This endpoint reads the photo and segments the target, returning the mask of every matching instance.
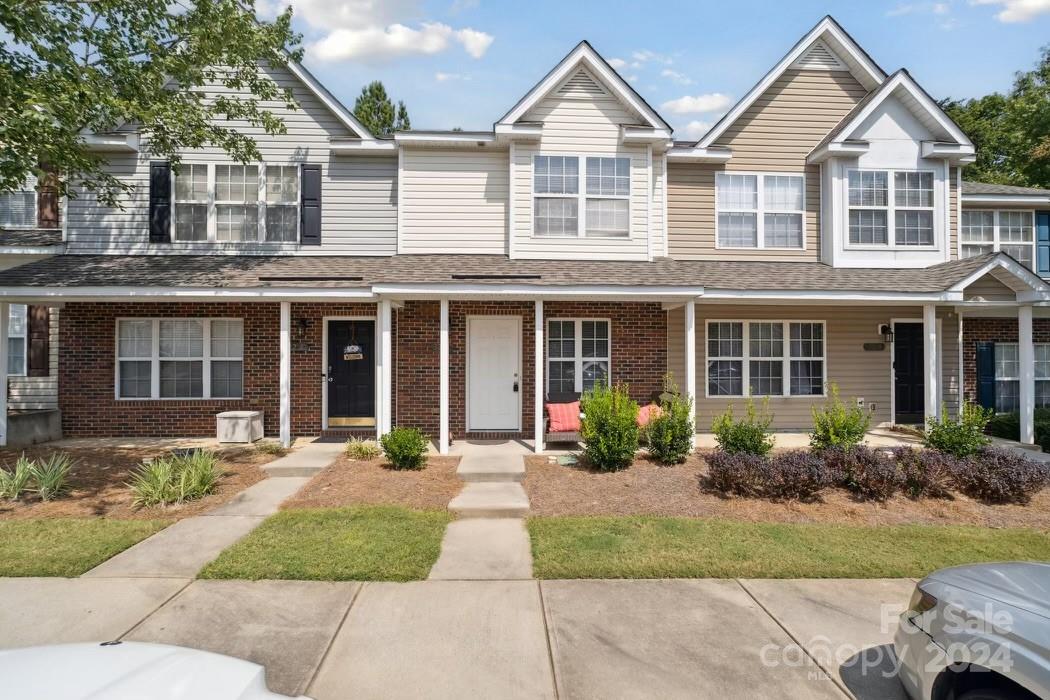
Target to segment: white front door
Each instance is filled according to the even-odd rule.
[[[520,404],[521,388],[520,365],[521,318],[515,316],[467,318],[467,430],[472,431],[518,431],[520,427]]]

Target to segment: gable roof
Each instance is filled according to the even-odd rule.
[[[302,65],[290,59],[287,64],[288,68],[297,79],[323,104],[345,126],[364,140],[376,140],[375,136],[336,98]]]
[[[962,181],[962,194],[967,195],[998,195],[1046,197],[1050,196],[1050,189],[1044,189],[1006,185],[991,183],[982,183],[967,181]]]
[[[867,90],[873,90],[886,80],[886,74],[851,36],[828,14],[792,47],[788,52],[754,87],[695,144],[697,148],[708,148],[787,70],[800,59],[815,45],[819,44],[830,50],[850,71]]]
[[[500,119],[495,123],[507,125],[517,122],[545,97],[556,89],[561,87],[576,74],[578,68],[584,67],[590,75],[599,80],[610,92],[642,117],[651,127],[671,131],[671,127],[648,102],[623,79],[618,73],[591,45],[588,41],[583,40],[573,49]]]
[[[852,109],[827,135],[810,153],[816,155],[831,144],[845,142],[854,130],[860,126],[882,103],[899,90],[905,92],[905,98],[900,101],[933,131],[940,131],[939,135],[956,144],[973,148],[973,144],[966,135],[932,98],[914,79],[907,70],[902,68],[890,76],[875,90],[871,92]]]

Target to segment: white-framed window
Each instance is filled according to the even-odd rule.
[[[8,352],[8,374],[12,376],[22,376],[26,374],[28,325],[27,314],[27,306],[23,304],[9,304],[9,321],[7,342]]]
[[[1019,349],[1018,343],[996,343],[994,347],[995,379],[995,411],[1002,413],[1018,412],[1019,407],[1020,370]],[[1050,407],[1050,343],[1034,343],[1035,373],[1034,402],[1036,408]]]
[[[629,237],[630,227],[631,159],[627,157],[535,155],[533,161],[533,197],[534,235],[549,237]],[[582,188],[580,180],[581,168],[584,174]]]
[[[960,233],[961,257],[967,258],[995,251],[1001,251],[1010,255],[1030,269],[1034,269],[1036,244],[1034,232],[1034,211],[965,209],[962,213]]]
[[[707,397],[780,396],[823,396],[826,382],[826,348],[825,325],[823,321],[768,321],[764,320],[732,321],[707,321]]]
[[[130,318],[117,320],[117,347],[116,392],[119,399],[182,399],[241,398],[243,391],[243,320],[237,319],[167,318]]]
[[[601,383],[608,384],[611,370],[611,322],[607,319],[549,319],[547,324],[548,352],[547,390],[549,394],[582,393]]]
[[[933,171],[887,170],[855,170],[847,171],[848,244],[857,247],[932,247],[936,246],[935,225],[935,179]]]
[[[29,176],[23,186],[18,190],[0,193],[0,227],[15,228],[36,228],[38,220],[37,201],[37,179],[33,176]]]
[[[804,249],[805,175],[768,173],[731,173],[721,172],[716,174],[716,198],[717,248],[763,248]]]
[[[299,239],[300,174],[298,165],[261,164],[222,164],[182,163],[173,178],[173,241],[178,242],[263,242],[294,243]]]

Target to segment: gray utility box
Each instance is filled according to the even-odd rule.
[[[217,440],[221,443],[253,443],[263,437],[263,411],[229,411],[217,414],[216,418],[217,426]]]

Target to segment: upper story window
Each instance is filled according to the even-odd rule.
[[[804,176],[754,173],[716,173],[717,230],[717,246],[721,248],[771,248],[802,249],[804,245]]]
[[[630,235],[631,162],[628,157],[589,157],[536,155],[533,164],[534,234],[538,236],[567,237],[626,237]],[[580,186],[581,160],[584,170],[584,187]]]
[[[0,193],[0,226],[14,228],[33,228],[37,226],[38,217],[37,206],[36,177],[30,176],[20,189],[10,192]]]
[[[255,241],[278,242],[294,242],[298,240],[299,214],[299,166],[263,164],[251,165],[227,164],[191,164],[182,164],[174,179],[174,241],[179,242],[248,242]]]
[[[971,257],[994,251],[1005,252],[1029,268],[1034,270],[1035,250],[1034,223],[1034,213],[1030,211],[988,210],[963,210],[962,214],[960,236],[962,258]]]
[[[893,247],[934,246],[934,174],[928,171],[850,170],[848,174],[849,242],[852,246]]]
[[[23,304],[10,304],[9,309],[9,321],[7,342],[8,346],[8,374],[16,376],[26,375],[27,339],[27,306]]]

